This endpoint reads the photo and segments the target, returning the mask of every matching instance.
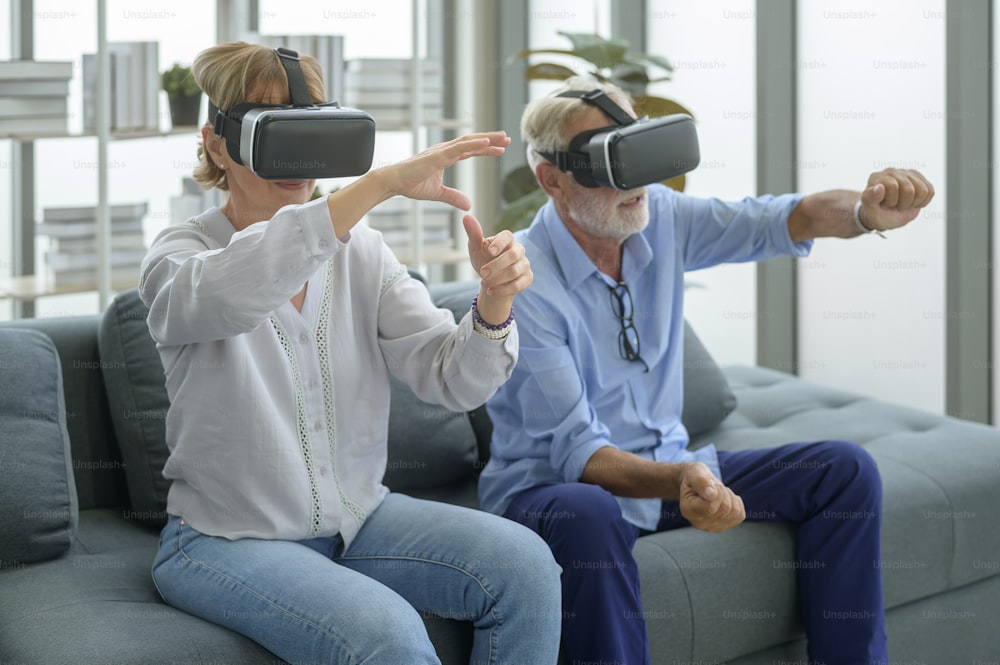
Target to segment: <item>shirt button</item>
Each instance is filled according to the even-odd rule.
[[[315,422],[313,426],[313,430],[318,432],[318,431],[322,430],[323,426],[321,422],[317,421],[318,422]]]
[[[318,245],[319,249],[323,250],[327,249],[328,245],[328,244],[326,240],[319,240]]]
[[[301,343],[306,345],[309,341],[309,337],[307,334],[303,333],[304,334],[301,334],[299,338]]]

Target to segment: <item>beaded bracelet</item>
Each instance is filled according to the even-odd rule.
[[[474,297],[471,308],[473,317],[473,327],[476,332],[490,339],[503,339],[507,336],[514,321],[514,309],[512,305],[510,314],[505,322],[499,325],[490,324],[483,319],[480,314],[478,308],[478,295]]]

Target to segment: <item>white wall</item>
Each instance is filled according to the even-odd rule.
[[[647,51],[668,58],[675,67],[672,81],[656,84],[649,92],[676,100],[689,109],[697,121],[702,164],[688,176],[685,192],[698,196],[737,199],[756,193],[756,148],[755,125],[756,46],[754,0],[720,0],[698,3],[682,0],[648,0]],[[710,352],[722,364],[754,364],[756,356],[756,272],[754,264],[731,264],[688,273],[685,309],[687,317]]]
[[[13,268],[11,257],[11,224],[10,211],[0,204],[0,277],[7,277],[11,275]],[[11,201],[11,170],[12,142],[7,140],[0,140],[0,202]],[[7,59],[11,58],[10,21],[10,8],[4,2],[0,2],[0,58]],[[0,301],[0,320],[6,320],[12,317],[12,307],[8,301]]]
[[[997,262],[1000,258],[1000,209],[1000,196],[994,195],[993,227],[993,308],[994,318],[993,323],[994,341],[1000,329],[1000,272],[997,268]],[[993,360],[992,373],[992,392],[993,396],[992,413],[992,420],[994,424],[1000,423],[1000,364]],[[992,171],[994,178],[992,185],[995,192],[1000,192],[1000,171],[997,167],[997,161],[1000,154],[1000,132],[994,132],[992,151],[992,158],[993,162]],[[1000,69],[996,65],[996,56],[994,56],[993,76],[994,108],[1000,108]],[[1000,11],[993,10],[993,31],[995,41],[1000,33]],[[993,353],[995,357],[1000,348],[994,343]]]
[[[799,3],[799,186],[805,192],[834,188],[863,189],[869,173],[890,166],[917,168],[935,184],[937,195],[931,206],[908,228],[889,234],[887,241],[871,235],[848,241],[818,241],[811,256],[799,265],[799,311],[801,375],[808,379],[939,413],[944,411],[945,241],[943,218],[945,195],[944,0],[884,0],[876,5],[863,0],[811,0]]]

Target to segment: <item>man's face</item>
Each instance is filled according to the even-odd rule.
[[[562,174],[565,178],[567,195],[563,203],[564,214],[569,217],[569,221],[591,236],[598,238],[622,241],[628,237],[643,230],[649,222],[648,199],[645,187],[622,191],[607,187],[588,188],[579,184],[571,174]],[[609,121],[606,115],[598,109],[594,108],[576,116],[568,123],[566,136],[572,137],[583,131],[607,126]],[[633,113],[631,108],[625,108],[629,113]]]

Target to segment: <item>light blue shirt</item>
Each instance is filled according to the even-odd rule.
[[[643,232],[630,237],[624,242],[622,276],[631,293],[642,361],[626,361],[619,353],[620,322],[612,307],[609,287],[616,283],[596,267],[568,231],[550,200],[539,212],[529,229],[517,233],[533,266],[534,282],[516,301],[521,353],[511,377],[487,404],[493,424],[491,457],[478,482],[482,508],[502,515],[515,495],[532,487],[578,481],[590,457],[602,447],[613,446],[651,460],[667,462],[701,461],[719,475],[717,454],[712,444],[690,452],[688,434],[682,422],[683,316],[684,272],[723,263],[762,260],[783,254],[808,255],[812,242],[792,243],[786,221],[802,195],[765,196],[734,202],[697,198],[657,185],[649,187],[650,223]],[[643,529],[655,530],[661,510],[661,499],[618,498],[625,519]]]

